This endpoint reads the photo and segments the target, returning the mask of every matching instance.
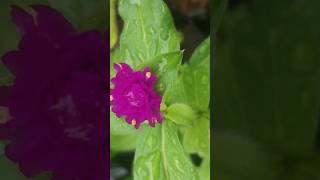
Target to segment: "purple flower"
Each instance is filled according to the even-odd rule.
[[[154,89],[155,84],[157,79],[156,76],[151,73],[150,68],[145,68],[144,71],[133,71],[128,65],[123,63],[124,64],[115,64],[114,67],[116,71],[116,75],[111,81],[114,87],[110,93],[110,99],[112,110],[116,115],[118,117],[125,117],[127,123],[133,125],[137,128],[139,128],[142,122],[143,123],[146,119],[153,128],[156,122],[160,122],[161,123],[163,119],[160,112],[160,105],[163,97],[157,95]]]
[[[107,137],[108,121],[108,106],[106,101],[108,92],[107,74],[109,53],[109,32],[102,33],[95,31],[77,33],[70,23],[58,12],[48,7],[36,5],[32,6],[32,13],[28,13],[19,7],[12,7],[12,19],[22,38],[16,51],[9,52],[2,57],[3,64],[16,76],[12,87],[0,87],[0,106],[8,106],[11,118],[6,124],[0,125],[0,138],[9,141],[4,151],[7,157],[18,164],[24,175],[28,177],[33,177],[43,172],[52,172],[54,180],[99,180],[108,178],[108,147],[109,141]]]

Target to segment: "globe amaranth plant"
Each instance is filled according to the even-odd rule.
[[[210,115],[209,110],[210,88],[210,38],[206,39],[195,51],[187,63],[181,64],[183,52],[180,48],[181,35],[176,30],[168,8],[165,3],[160,0],[145,0],[133,1],[119,0],[118,5],[119,13],[124,23],[120,37],[115,39],[119,39],[118,45],[114,47],[111,54],[110,105],[111,154],[117,154],[121,152],[134,151],[135,155],[132,175],[135,180],[154,179],[169,180],[167,179],[184,180],[199,179],[203,180],[210,179],[210,158],[209,137]],[[191,161],[190,154],[197,154],[203,161],[197,166]],[[110,36],[116,36],[116,30]]]
[[[149,124],[154,127],[156,122],[162,122],[162,117],[160,113],[160,109],[161,97],[157,95],[154,90],[154,86],[156,82],[157,78],[150,72],[150,68],[145,68],[145,70],[141,71],[134,72],[127,64],[121,63],[123,64],[115,64],[114,67],[117,72],[116,76],[111,81],[114,87],[110,92],[110,102],[112,106],[112,110],[118,117],[125,116],[126,122],[133,125],[137,128],[139,128],[141,123],[146,120],[149,121]]]

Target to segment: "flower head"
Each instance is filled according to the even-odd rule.
[[[3,63],[15,76],[14,84],[9,87],[0,87],[0,106],[7,106],[11,117],[9,121],[4,124],[0,125],[0,139],[9,140],[5,150],[6,156],[12,161],[17,163],[25,176],[32,177],[44,172],[52,172],[54,180],[85,180],[90,179],[94,180],[107,179],[107,146],[108,142],[107,133],[107,106],[105,102],[107,91],[107,65],[109,33],[102,33],[95,31],[77,33],[72,26],[59,12],[46,6],[32,6],[33,13],[28,13],[19,7],[12,7],[12,18],[21,36],[21,40],[19,43],[18,50],[9,52],[2,57]]]
[[[133,71],[129,65],[123,63],[121,64],[115,64],[114,67],[116,71],[116,75],[111,81],[114,87],[111,90],[110,99],[112,110],[116,115],[118,117],[125,117],[127,123],[133,125],[138,129],[142,123],[147,120],[151,126],[155,126],[156,121],[161,123],[163,119],[160,112],[160,105],[163,97],[157,95],[154,89],[155,84],[157,79],[155,75],[151,73],[150,68],[146,68],[142,71]]]

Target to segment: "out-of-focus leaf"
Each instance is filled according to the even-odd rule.
[[[199,179],[196,171],[191,162],[180,143],[177,132],[177,129],[175,124],[169,121],[165,120],[163,124],[159,125],[154,128],[146,128],[139,140],[135,154],[134,167],[134,180],[148,180],[152,179],[165,180],[194,180]]]
[[[314,152],[308,154],[303,157],[296,158],[292,160],[291,166],[293,167],[293,173],[288,171],[284,172],[283,179],[287,180],[291,179],[295,180],[299,180],[299,178],[295,178],[300,176],[300,180],[305,180],[320,179],[320,170],[319,172],[320,166],[320,153],[318,152]]]
[[[306,18],[311,14],[320,16],[318,9],[320,2],[312,0],[307,2],[303,1],[257,1],[253,3],[249,10],[248,6],[240,6],[226,13],[220,29],[220,40],[217,49],[217,60],[214,67],[214,87],[215,111],[214,115],[215,123],[213,127],[239,133],[269,147],[276,147],[281,151],[292,153],[303,154],[313,149],[317,130],[319,109],[319,70],[320,48],[319,33],[313,27]]]
[[[235,179],[236,180],[246,180],[250,179],[255,180],[271,180],[275,179],[279,169],[276,165],[275,159],[272,155],[268,153],[263,151],[260,146],[253,142],[249,140],[239,136],[230,134],[215,132],[213,139],[213,159],[214,157],[213,166],[213,175],[214,179],[225,180]]]
[[[176,103],[169,106],[166,111],[166,118],[180,125],[191,125],[196,118],[196,114],[193,109],[189,106],[185,104],[180,103]],[[195,123],[197,123],[196,121]]]
[[[223,17],[228,5],[228,0],[213,0],[212,3],[210,3],[211,16],[210,21],[211,19],[210,26],[213,33],[217,32],[222,21]]]
[[[109,26],[109,13],[107,13],[109,9],[109,5],[111,5],[104,0],[96,0],[92,1],[84,0],[49,0],[49,4],[54,8],[58,9],[78,30],[83,31],[95,29],[102,30],[106,30]]]
[[[172,51],[176,51],[180,50],[180,38],[174,26],[174,24],[168,8],[162,1],[158,0],[119,0],[119,12],[121,17],[123,18],[124,24],[123,30],[120,37],[120,49],[123,60],[135,69],[142,62],[148,61],[158,56]]]

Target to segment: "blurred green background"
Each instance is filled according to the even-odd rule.
[[[215,55],[213,89],[214,104],[213,109],[214,132],[213,139],[213,169],[215,178],[221,180],[270,180],[274,179],[285,180],[315,180],[320,179],[320,150],[319,99],[320,91],[319,87],[320,77],[319,71],[320,55],[320,0],[268,0],[219,0],[212,4],[213,28],[216,32],[215,37]]]

